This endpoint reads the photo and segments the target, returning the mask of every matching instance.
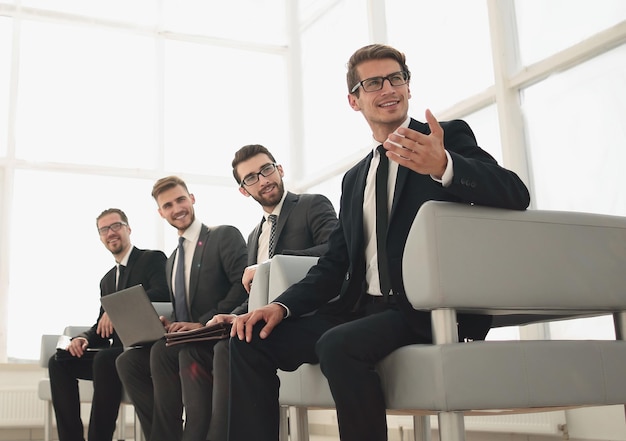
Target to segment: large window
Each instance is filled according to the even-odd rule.
[[[442,119],[463,118],[471,124],[480,145],[504,165],[519,171],[532,189],[533,207],[626,215],[626,196],[619,171],[625,158],[626,76],[626,3],[620,0],[445,0],[439,1],[361,0],[155,0],[88,2],[77,0],[21,0],[20,5],[0,0],[0,239],[0,339],[0,360],[36,360],[41,333],[58,333],[67,324],[92,325],[98,313],[98,281],[114,263],[95,231],[95,217],[104,209],[116,205],[128,213],[135,246],[161,249],[168,254],[175,248],[175,232],[158,214],[150,193],[154,180],[173,173],[183,177],[196,197],[197,216],[206,224],[233,224],[246,236],[262,216],[258,204],[240,195],[229,170],[233,152],[246,143],[266,144],[284,167],[288,189],[324,193],[338,206],[342,173],[362,157],[371,136],[362,116],[347,105],[346,62],[356,48],[372,42],[386,42],[405,52],[412,72],[411,115],[421,121],[426,107]],[[595,320],[584,326],[610,338],[609,321]],[[577,329],[554,326],[554,335],[578,337]]]

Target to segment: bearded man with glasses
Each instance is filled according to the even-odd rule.
[[[65,349],[57,352],[48,362],[52,398],[60,441],[84,441],[84,430],[81,418],[78,385],[77,379],[93,380],[93,398],[89,422],[88,437],[89,441],[111,441],[114,433],[122,394],[122,385],[116,369],[115,361],[124,349],[107,314],[101,306],[97,321],[88,331],[73,337]],[[138,249],[131,244],[130,236],[131,231],[126,214],[120,209],[112,208],[103,211],[96,219],[97,230],[101,241],[114,257],[116,265],[108,271],[100,282],[101,297],[138,284],[143,285],[152,302],[169,302],[169,292],[165,275],[166,256],[162,251]]]

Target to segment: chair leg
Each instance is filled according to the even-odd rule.
[[[413,419],[414,441],[431,441],[430,415],[414,415]]]
[[[125,441],[126,437],[126,407],[124,403],[120,403],[117,421],[117,426],[116,430],[117,434],[117,441]]]
[[[52,428],[53,410],[52,401],[48,399],[45,403],[44,414],[44,441],[52,441]]]
[[[134,436],[135,441],[145,441],[145,439],[136,411],[134,414]]]
[[[440,412],[438,415],[440,441],[465,441],[464,416],[462,412]]]
[[[280,416],[279,437],[279,441],[289,441],[289,407],[280,405]]]
[[[289,429],[290,441],[309,441],[308,420],[308,412],[306,407],[299,407],[293,406],[289,408]]]

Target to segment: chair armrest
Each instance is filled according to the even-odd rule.
[[[458,311],[515,314],[526,312],[546,314],[603,313],[626,310],[626,217],[595,214],[536,210],[517,211],[445,202],[426,202],[419,211],[408,236],[402,264],[403,279],[407,297],[415,309],[426,310],[452,308]]]
[[[56,346],[60,335],[43,334],[41,337],[40,356],[39,361],[39,365],[44,368],[48,369],[48,362],[51,357],[56,353]]]
[[[306,256],[282,255],[275,255],[272,260],[269,281],[268,298],[268,302],[272,301],[292,285],[298,282],[304,278],[311,267],[315,265],[320,257]]]
[[[250,292],[248,308],[249,311],[253,310],[268,304],[269,279],[271,260],[258,264],[258,265],[254,275]]]
[[[316,264],[319,258],[311,256],[277,255],[270,260],[259,265],[254,276],[249,302],[249,311],[265,305],[272,301],[290,286],[303,278],[311,267]]]

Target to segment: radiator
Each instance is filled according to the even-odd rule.
[[[512,433],[547,435],[558,435],[562,434],[566,423],[565,411],[554,411],[552,412],[531,413],[504,415],[482,416],[473,416],[465,418],[465,424],[466,430],[474,431]]]
[[[23,389],[10,389],[5,387],[0,392],[0,427],[43,427],[44,415],[44,402],[38,398],[36,390],[31,389],[27,390]]]

